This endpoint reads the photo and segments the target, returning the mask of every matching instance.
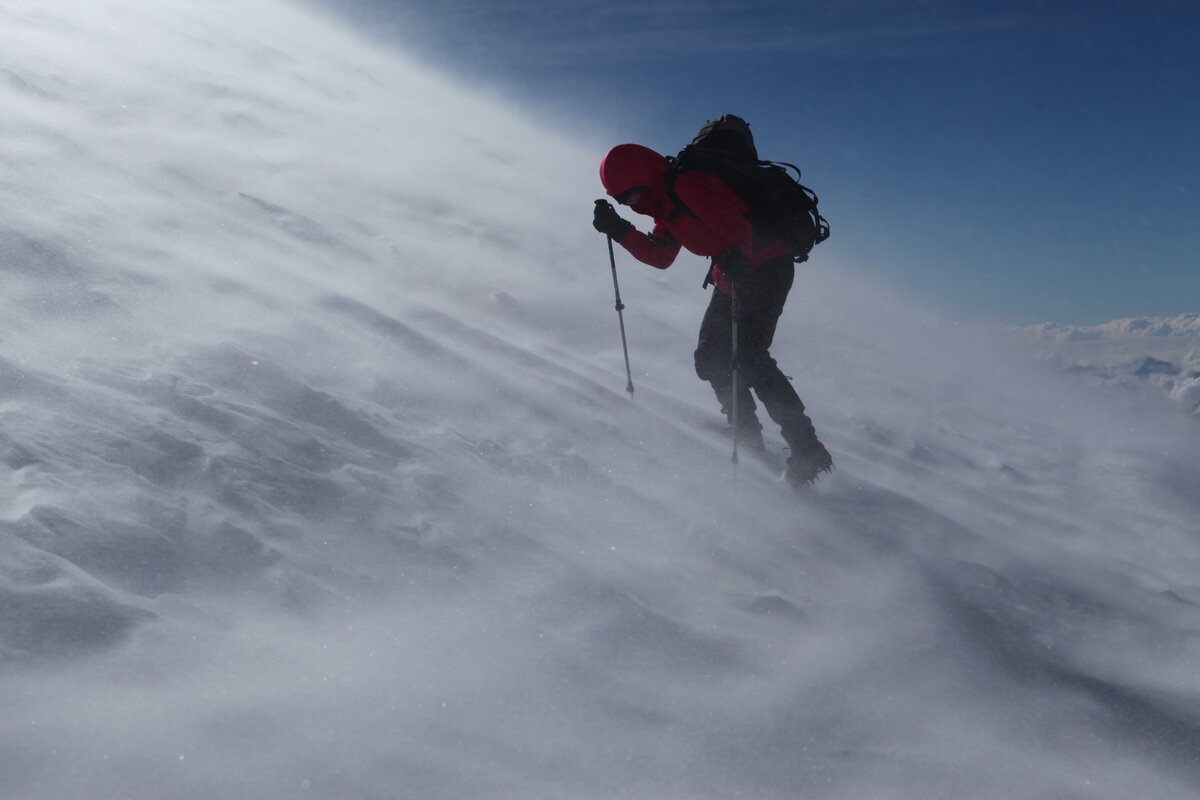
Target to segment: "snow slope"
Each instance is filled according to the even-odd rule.
[[[361,797],[1190,798],[1200,791],[1200,531],[1198,431],[1155,398],[1085,391],[1038,367],[1000,335],[916,311],[859,283],[830,240],[800,274],[775,352],[791,372],[840,469],[799,499],[747,461],[735,482],[709,390],[690,373],[690,349],[703,304],[700,261],[686,259],[664,274],[620,261],[637,396],[628,399],[604,242],[587,226],[603,143],[575,143],[283,3],[52,1],[0,4],[0,269],[0,797],[29,798]]]

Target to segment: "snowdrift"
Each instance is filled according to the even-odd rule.
[[[56,1],[0,6],[0,261],[5,283],[0,344],[0,794],[20,798],[373,797],[1186,798],[1199,791],[1200,471],[1195,428],[1154,397],[1078,391],[990,332],[907,308],[858,281],[831,239],[801,272],[775,346],[837,461],[838,471],[805,496],[785,492],[769,467],[745,460],[735,478],[710,392],[690,371],[703,264],[686,258],[665,274],[620,261],[637,395],[627,398],[604,242],[588,226],[602,143],[573,142],[283,3]]]

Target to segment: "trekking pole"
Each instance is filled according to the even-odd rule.
[[[632,398],[634,393],[627,342],[623,317],[624,306],[621,300],[615,262],[612,237],[608,234],[607,241],[615,293],[615,307],[618,315],[623,349],[628,381],[626,390]]]
[[[731,390],[731,399],[732,457],[734,481],[737,481],[737,466],[739,461],[738,446],[738,429],[739,413],[738,406],[739,384],[738,323],[738,304],[737,285],[735,281],[731,289],[731,315],[732,319],[731,332],[732,339],[731,346],[732,353],[731,368],[732,385]]]

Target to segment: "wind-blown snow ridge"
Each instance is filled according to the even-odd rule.
[[[775,347],[838,460],[835,475],[801,498],[781,489],[770,466],[745,459],[735,480],[715,405],[689,365],[703,301],[695,259],[662,273],[619,261],[637,396],[628,399],[606,250],[588,224],[600,146],[570,142],[283,3],[52,1],[0,8],[0,197],[6,210],[0,241],[0,693],[0,795],[25,798],[346,797],[1193,797],[1199,787],[1199,472],[1195,428],[1138,397],[1087,392],[1036,366],[998,337],[906,309],[835,267],[836,241],[801,272]]]

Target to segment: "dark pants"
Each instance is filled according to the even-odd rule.
[[[761,428],[750,391],[754,391],[770,416],[780,427],[783,438],[794,453],[806,451],[816,440],[815,430],[798,395],[769,352],[775,331],[794,278],[794,265],[788,257],[766,263],[752,271],[737,284],[738,350],[739,368],[738,425],[748,430]],[[701,324],[695,358],[697,376],[711,384],[726,413],[731,412],[732,378],[732,298],[714,288],[710,302]]]

